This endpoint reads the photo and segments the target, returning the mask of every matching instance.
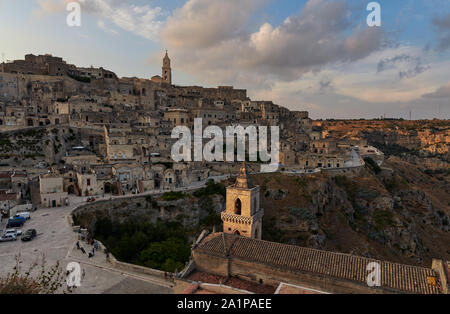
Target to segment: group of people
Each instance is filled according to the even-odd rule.
[[[98,241],[94,239],[88,239],[87,242],[88,245],[92,245],[92,249],[91,249],[88,254],[85,249],[80,243],[80,241],[77,241],[76,245],[78,250],[81,250],[82,253],[88,255],[88,258],[92,258],[94,257],[96,252],[100,250],[100,245]],[[106,256],[106,260],[109,261],[109,253],[107,249],[105,247],[104,252]]]
[[[90,250],[88,254],[88,258],[91,258],[95,256],[95,252],[99,250],[99,242],[93,239],[88,239],[87,243],[89,244],[87,245],[92,245],[92,250]],[[85,249],[81,245],[79,241],[77,241],[76,245],[78,250],[81,250],[83,254],[85,254],[87,253]]]
[[[166,281],[174,281],[174,274],[172,273],[164,272],[164,277]]]

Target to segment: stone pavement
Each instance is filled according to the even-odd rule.
[[[69,195],[69,207],[57,208],[43,208],[31,213],[31,218],[22,228],[23,232],[29,229],[37,229],[37,236],[32,242],[22,242],[19,237],[15,242],[0,243],[0,276],[4,277],[11,273],[16,263],[16,256],[20,255],[21,264],[24,270],[35,261],[38,257],[45,256],[47,266],[52,267],[59,261],[64,272],[69,262],[78,262],[84,271],[85,275],[81,283],[81,287],[74,289],[74,293],[88,293],[92,294],[109,293],[172,293],[172,283],[147,275],[128,272],[116,269],[106,261],[106,255],[102,252],[97,252],[93,258],[89,258],[76,249],[77,235],[69,224],[69,217],[73,210],[82,205],[86,204],[87,197],[80,197]],[[167,191],[156,190],[136,195],[113,196],[109,195],[95,197],[97,201],[162,194]],[[210,178],[199,182],[194,182],[190,187],[177,189],[176,191],[189,191],[198,189],[206,185],[207,181],[211,179],[218,181],[227,179],[230,175],[225,175]],[[7,221],[5,220],[0,224],[1,232],[5,231]],[[88,253],[93,247],[84,242],[83,245]]]
[[[104,253],[99,253],[91,260],[76,249],[77,235],[68,224],[68,217],[75,207],[83,204],[82,199],[73,197],[69,207],[62,208],[40,209],[31,213],[31,220],[27,221],[22,230],[37,229],[37,236],[32,242],[23,242],[19,239],[13,242],[0,243],[0,276],[3,277],[12,272],[16,262],[16,256],[20,254],[21,266],[25,269],[44,253],[48,268],[55,265],[58,260],[65,272],[68,262],[78,262],[85,273],[80,286],[73,291],[78,294],[125,293],[172,293],[171,285],[146,275],[130,273],[115,269],[107,263]],[[5,231],[6,220],[1,225],[2,231]],[[85,248],[89,246],[84,243]]]

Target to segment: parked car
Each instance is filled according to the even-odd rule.
[[[28,229],[23,235],[21,239],[21,240],[25,242],[28,241],[32,241],[37,235],[37,233],[35,229]]]
[[[0,242],[5,242],[16,241],[17,239],[18,238],[14,235],[10,234],[9,235],[5,235],[1,237],[0,238]]]
[[[7,225],[7,228],[12,228],[21,227],[25,224],[26,220],[24,217],[18,216],[20,217],[10,218]]]
[[[97,200],[93,197],[88,197],[87,200],[87,202],[94,202]]]
[[[20,216],[25,218],[26,220],[30,220],[31,218],[30,212],[21,212],[17,213],[14,217],[18,216],[19,218]]]
[[[22,235],[22,230],[14,229],[7,229],[4,233],[3,235],[5,236],[8,235],[13,235],[17,237],[18,236]]]

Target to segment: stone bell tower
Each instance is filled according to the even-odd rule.
[[[226,209],[221,216],[223,223],[223,229],[224,233],[235,234],[245,237],[257,239],[261,239],[262,227],[262,218],[264,214],[264,210],[260,208],[260,186],[254,186],[247,174],[247,169],[244,162],[234,185],[227,187],[226,196]]]
[[[168,51],[166,49],[166,53],[165,56],[163,60],[162,73],[162,79],[164,83],[172,84],[172,76],[171,65],[171,61],[168,55]]]

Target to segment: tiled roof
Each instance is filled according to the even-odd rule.
[[[17,200],[18,196],[18,195],[14,193],[9,193],[11,194],[0,194],[0,201],[12,201]]]
[[[381,284],[383,288],[412,293],[429,294],[440,293],[438,275],[431,269],[382,261],[346,254],[330,252],[290,245],[253,239],[222,233],[218,233],[205,238],[196,250],[207,253],[225,257],[228,255],[233,258],[238,258],[253,262],[269,265],[277,268],[314,273],[326,276],[354,281],[365,284],[369,273],[366,269],[369,263],[376,262],[381,265]],[[436,278],[437,285],[429,285],[429,277]]]

